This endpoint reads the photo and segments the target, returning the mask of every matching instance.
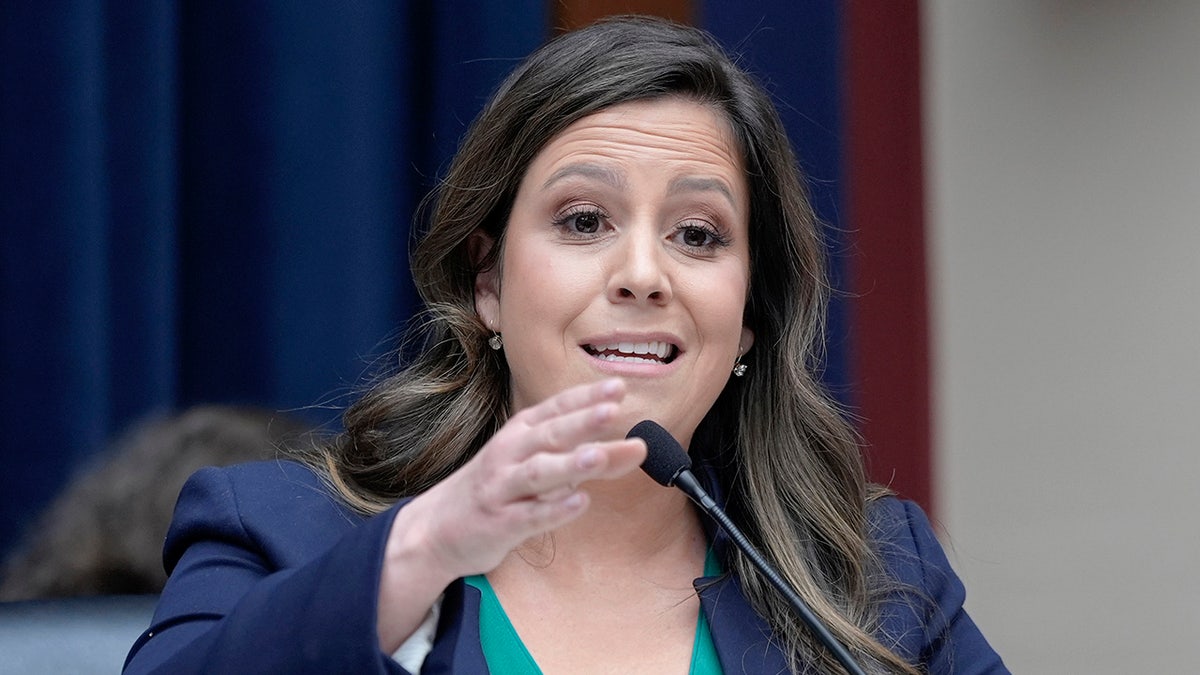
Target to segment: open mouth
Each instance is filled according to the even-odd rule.
[[[657,341],[649,342],[624,342],[608,344],[586,344],[582,346],[590,355],[603,360],[617,362],[663,364],[670,363],[678,354],[678,347],[667,342]]]

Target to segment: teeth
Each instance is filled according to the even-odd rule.
[[[648,355],[656,357],[660,360],[664,359],[673,351],[670,343],[659,341],[649,342],[622,342],[607,344],[599,344],[589,345],[594,352],[616,352],[620,354],[610,354],[600,357],[609,360],[625,360],[641,362],[653,361],[653,359],[631,358],[632,355]]]
[[[661,362],[658,360],[633,356],[621,356],[613,354],[600,354],[597,358],[612,362],[646,363],[651,363],[656,364]]]

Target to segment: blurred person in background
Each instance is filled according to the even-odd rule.
[[[110,594],[148,594],[160,592],[166,580],[162,557],[163,544],[180,489],[189,475],[206,466],[220,466],[275,457],[281,449],[308,441],[310,427],[291,417],[259,408],[205,405],[163,418],[148,418],[124,433],[110,449],[85,466],[32,526],[23,542],[5,562],[0,583],[0,601]]]

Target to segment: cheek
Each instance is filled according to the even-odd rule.
[[[561,334],[574,318],[586,309],[595,297],[596,281],[596,266],[589,260],[536,246],[526,246],[506,258],[500,297],[502,320],[509,331],[517,331],[528,334],[529,338],[544,342],[547,338],[547,329]]]
[[[735,350],[741,338],[743,328],[747,294],[745,281],[735,278],[726,283],[711,287],[701,296],[703,305],[700,314],[710,334],[723,346],[731,344]]]

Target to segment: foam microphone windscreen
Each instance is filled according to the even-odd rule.
[[[690,469],[691,463],[690,458],[673,436],[659,424],[650,420],[645,420],[634,426],[627,435],[627,438],[642,438],[648,445],[648,454],[640,467],[657,482],[665,486],[671,486],[675,478],[682,469]]]

